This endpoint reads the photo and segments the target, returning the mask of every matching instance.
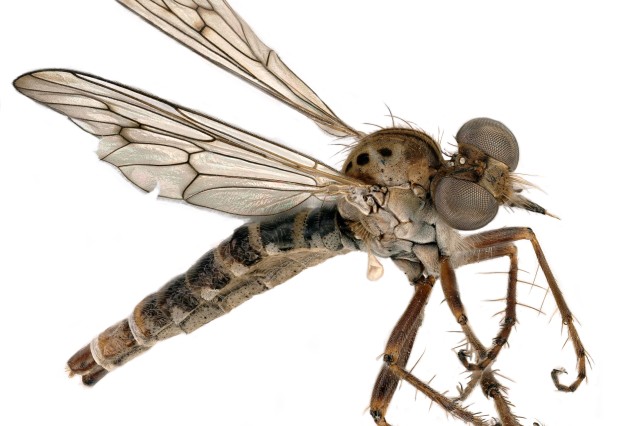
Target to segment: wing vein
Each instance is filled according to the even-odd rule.
[[[144,92],[87,74],[66,70],[39,70],[20,77],[13,83],[20,92],[68,117],[82,129],[99,137],[98,155],[101,159],[114,165],[134,184],[147,192],[158,188],[160,197],[182,199],[193,204],[233,214],[245,216],[277,214],[301,204],[311,197],[333,197],[366,185],[306,155],[219,120],[166,101]]]

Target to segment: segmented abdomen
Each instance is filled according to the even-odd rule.
[[[147,350],[157,342],[184,332],[189,333],[229,311],[255,295],[272,288],[296,275],[306,268],[316,265],[331,257],[356,249],[350,234],[335,206],[302,211],[261,222],[250,223],[237,228],[231,237],[201,257],[187,272],[176,277],[155,293],[148,296],[137,305],[130,317],[110,327],[70,358],[68,366],[72,374],[81,374],[84,385],[93,385],[108,372]]]

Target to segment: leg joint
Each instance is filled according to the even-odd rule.
[[[514,317],[508,316],[504,318],[502,322],[504,326],[511,326],[516,323],[516,318]]]
[[[507,341],[505,338],[501,337],[495,337],[493,340],[494,345],[499,346],[503,346]]]
[[[382,413],[378,410],[376,410],[372,409],[371,411],[370,409],[370,414],[375,422],[378,422],[382,417]]]

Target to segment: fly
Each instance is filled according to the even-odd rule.
[[[529,184],[514,173],[520,160],[516,137],[501,121],[477,117],[464,124],[457,133],[458,151],[446,158],[436,140],[409,125],[386,128],[367,134],[346,124],[262,42],[224,0],[119,0],[123,5],[213,63],[242,78],[306,116],[330,135],[354,140],[341,171],[311,157],[227,123],[123,85],[85,73],[59,69],[39,70],[22,75],[13,83],[18,91],[66,116],[84,130],[100,138],[98,157],[118,168],[134,185],[148,191],[157,189],[160,196],[243,217],[260,217],[243,225],[217,247],[204,254],[194,265],[137,304],[130,316],[109,327],[68,360],[69,373],[81,376],[84,384],[93,386],[111,371],[151,348],[155,343],[181,333],[189,333],[224,314],[253,297],[334,256],[360,250],[369,254],[368,278],[377,280],[383,273],[378,257],[391,259],[405,274],[416,292],[388,339],[383,358],[384,362],[373,389],[369,410],[376,425],[387,425],[386,412],[399,382],[403,379],[455,417],[473,425],[491,425],[486,416],[469,411],[462,403],[477,386],[493,401],[502,425],[520,425],[492,368],[516,323],[518,263],[515,241],[529,240],[552,293],[577,358],[577,377],[567,385],[560,381],[561,368],[550,373],[557,390],[573,393],[586,377],[587,355],[575,327],[574,320],[533,231],[528,228],[505,228],[462,235],[459,231],[475,231],[491,223],[501,206],[550,215],[545,209],[521,194]],[[457,397],[449,398],[412,374],[407,364],[432,288],[440,280],[448,306],[465,335],[468,348],[456,354],[471,376]],[[455,271],[458,267],[501,257],[510,259],[504,315],[491,346],[485,346],[472,330],[458,288]],[[320,207],[311,205],[314,199],[323,201]]]

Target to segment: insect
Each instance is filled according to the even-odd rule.
[[[521,195],[527,184],[514,174],[520,156],[516,139],[507,127],[495,120],[484,118],[469,120],[457,133],[458,151],[446,159],[435,139],[410,126],[386,128],[367,135],[347,125],[266,46],[225,2],[121,1],[124,5],[203,56],[243,78],[312,119],[327,133],[356,141],[340,172],[310,157],[215,119],[110,81],[76,71],[43,70],[25,74],[14,82],[20,92],[70,117],[81,128],[101,138],[98,156],[119,168],[126,177],[145,191],[160,190],[158,195],[236,215],[262,217],[236,229],[232,236],[198,260],[191,268],[139,303],[130,317],[109,328],[69,359],[68,368],[88,385],[94,385],[109,372],[163,340],[180,333],[192,331],[227,312],[252,297],[331,257],[357,250],[369,253],[368,278],[377,279],[382,273],[377,257],[391,258],[415,288],[414,297],[392,333],[384,353],[384,364],[374,387],[370,411],[377,425],[387,424],[386,412],[400,379],[406,381],[456,417],[471,424],[488,424],[489,420],[464,408],[462,402],[477,385],[494,401],[502,424],[517,424],[517,419],[511,412],[502,387],[491,368],[508,338],[516,318],[517,259],[514,241],[530,240],[567,328],[578,359],[578,377],[568,386],[559,382],[559,369],[551,374],[558,390],[574,391],[586,376],[586,354],[573,323],[573,319],[533,232],[526,228],[507,228],[463,236],[457,231],[478,230],[492,221],[500,205],[545,214],[546,210]],[[462,364],[470,371],[471,379],[456,398],[449,398],[413,376],[406,366],[431,290],[439,279],[449,305],[471,348],[457,353]],[[510,260],[504,321],[491,346],[486,348],[472,331],[459,295],[454,270],[459,266],[504,256]],[[305,204],[319,198],[323,205],[313,208]]]

